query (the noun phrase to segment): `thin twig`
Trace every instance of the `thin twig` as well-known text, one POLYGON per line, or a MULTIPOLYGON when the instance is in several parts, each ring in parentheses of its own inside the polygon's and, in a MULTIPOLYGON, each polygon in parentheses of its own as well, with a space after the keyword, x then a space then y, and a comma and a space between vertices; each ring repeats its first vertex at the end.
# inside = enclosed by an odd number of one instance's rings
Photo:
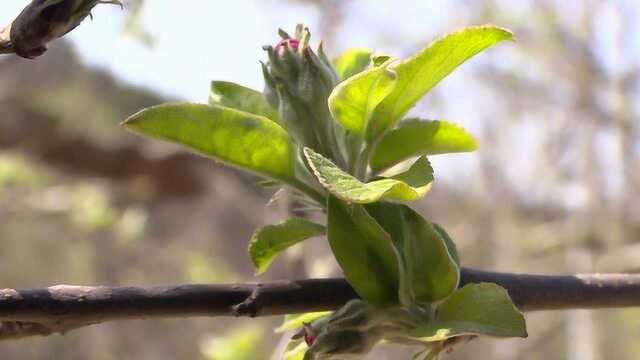
MULTIPOLYGON (((11 289, 0 290, 0 339, 16 338, 65 332, 81 327, 113 320, 208 316, 265 316, 336 309, 357 295, 345 280, 340 278, 331 278, 249 284, 189 285, 144 288, 134 287, 92 287, 60 285, 42 289, 17 290, 11 289)), ((627 307, 640 306, 640 275, 630 274, 597 274, 566 276, 525 275, 488 272, 471 269, 463 269, 461 286, 469 283, 494 282, 505 287, 518 307, 524 311, 627 307)))

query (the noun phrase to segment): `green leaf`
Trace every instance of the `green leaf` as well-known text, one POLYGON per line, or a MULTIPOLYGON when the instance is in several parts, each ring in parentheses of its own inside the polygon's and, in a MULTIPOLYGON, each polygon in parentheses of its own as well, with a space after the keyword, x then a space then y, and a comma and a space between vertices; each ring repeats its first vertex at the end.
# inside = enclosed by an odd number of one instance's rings
POLYGON ((370 119, 375 109, 394 89, 396 82, 396 78, 395 73, 388 68, 391 61, 390 61, 381 66, 372 68, 355 75, 344 81, 334 88, 329 98, 329 108, 335 120, 339 122, 344 128, 360 136, 364 136, 370 119))
POLYGON ((450 295, 458 286, 460 275, 458 266, 450 254, 444 241, 432 225, 420 215, 406 205, 386 203, 376 203, 365 206, 368 212, 392 237, 395 245, 401 252, 405 269, 403 283, 407 285, 413 301, 420 303, 431 303, 442 299, 450 295))
POLYGON ((306 351, 309 349, 305 341, 299 340, 291 340, 287 346, 283 355, 283 360, 304 360, 306 351))
POLYGON ((294 179, 295 145, 289 135, 279 125, 264 117, 224 107, 185 103, 169 103, 148 108, 135 114, 123 122, 123 125, 132 130, 148 136, 165 140, 184 145, 200 153, 234 166, 285 182, 290 182, 294 179))
POLYGON ((359 295, 368 302, 374 305, 390 305, 398 303, 399 264, 397 254, 388 235, 373 218, 369 216, 361 205, 349 205, 330 195, 328 203, 328 240, 335 257, 342 269, 347 280, 359 295))
POLYGON ((283 251, 292 246, 309 238, 325 234, 325 227, 314 223, 304 219, 294 218, 278 224, 266 226, 256 231, 252 237, 249 246, 249 250, 250 256, 256 268, 256 275, 264 273, 275 258, 283 251))
POLYGON ((283 324, 274 330, 277 333, 281 333, 287 331, 294 330, 303 327, 304 324, 308 324, 314 321, 324 317, 328 316, 333 312, 329 311, 325 311, 321 312, 313 312, 301 314, 294 314, 286 315, 283 324))
POLYGON ((414 56, 401 62, 394 68, 398 76, 398 81, 394 90, 376 109, 373 120, 368 130, 367 137, 370 141, 377 139, 386 131, 392 128, 394 124, 406 114, 423 96, 456 68, 470 58, 482 51, 501 41, 512 38, 513 34, 507 30, 493 26, 488 26, 471 27, 449 34, 434 42, 414 56))
POLYGON ((257 91, 231 82, 221 81, 212 81, 209 102, 212 105, 218 105, 235 109, 254 114, 259 115, 278 122, 278 112, 270 106, 262 93, 257 91))
POLYGON ((410 278, 416 301, 420 303, 429 303, 440 300, 448 296, 457 289, 460 277, 460 272, 459 268, 451 256, 444 241, 430 223, 417 213, 407 206, 402 206, 406 231, 403 243, 403 251, 407 269, 407 273, 410 278))
POLYGON ((460 261, 459 256, 455 242, 451 238, 447 232, 439 224, 431 223, 442 239, 443 239, 452 258, 457 265, 460 266, 460 261))
POLYGON ((398 127, 386 133, 377 146, 370 163, 372 169, 376 172, 385 169, 411 157, 425 155, 432 155, 449 153, 470 152, 477 149, 477 142, 473 136, 460 126, 444 121, 428 121, 417 119, 412 119, 401 122, 398 127))
POLYGON ((350 49, 345 52, 336 59, 334 61, 334 66, 340 79, 346 79, 365 70, 369 66, 371 59, 372 51, 367 49, 350 49))
POLYGON ((441 341, 453 337, 463 335, 486 335, 498 337, 527 337, 526 324, 523 314, 516 308, 505 289, 495 284, 490 283, 468 284, 455 292, 438 307, 436 319, 428 325, 419 327, 411 332, 412 336, 418 337, 425 341, 441 341))
POLYGON ((329 160, 309 148, 305 148, 304 153, 319 182, 331 193, 339 198, 352 203, 366 204, 385 199, 400 201, 414 201, 422 197, 430 190, 433 179, 433 170, 425 157, 420 158, 405 172, 389 178, 384 178, 367 183, 363 183, 356 178, 340 169, 329 160))

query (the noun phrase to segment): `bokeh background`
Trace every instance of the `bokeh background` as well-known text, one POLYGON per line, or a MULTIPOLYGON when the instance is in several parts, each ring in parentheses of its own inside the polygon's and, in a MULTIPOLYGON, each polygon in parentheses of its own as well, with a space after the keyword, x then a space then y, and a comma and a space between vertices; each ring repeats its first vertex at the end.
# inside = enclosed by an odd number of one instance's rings
MULTIPOLYGON (((104 5, 65 40, 55 42, 45 56, 33 62, 6 55, 0 59, 0 287, 31 288, 56 284, 149 285, 206 282, 254 281, 253 270, 245 250, 254 228, 288 217, 292 207, 286 197, 266 206, 272 194, 253 185, 255 179, 172 146, 131 135, 117 124, 138 109, 170 100, 207 101, 210 80, 230 80, 261 90, 262 84, 258 60, 266 58, 260 46, 277 42, 276 28, 292 29, 300 21, 310 26, 315 44, 321 39, 333 56, 350 47, 363 47, 398 56, 410 55, 440 35, 464 26, 491 23, 512 29, 518 41, 502 44, 467 63, 430 93, 412 112, 418 116, 459 122, 479 138, 481 147, 476 153, 432 157, 437 179, 432 193, 414 207, 446 227, 457 241, 464 265, 499 271, 545 273, 640 271, 640 89, 640 3, 636 0, 601 1, 395 0, 285 0, 189 1, 151 0, 127 2, 126 11, 104 5)), ((277 349, 286 339, 272 332, 280 317, 250 320, 214 318, 116 322, 81 329, 65 335, 0 343, 1 359, 195 359, 212 360, 277 359, 277 349)), ((526 340, 478 339, 455 350, 447 359, 637 359, 640 355, 640 309, 527 313, 530 337, 526 340)), ((323 239, 313 239, 291 250, 261 280, 340 275, 323 239)), ((28 0, 2 0, 0 23, 7 24, 28 0)), ((382 345, 369 359, 409 358, 409 350, 382 345)))

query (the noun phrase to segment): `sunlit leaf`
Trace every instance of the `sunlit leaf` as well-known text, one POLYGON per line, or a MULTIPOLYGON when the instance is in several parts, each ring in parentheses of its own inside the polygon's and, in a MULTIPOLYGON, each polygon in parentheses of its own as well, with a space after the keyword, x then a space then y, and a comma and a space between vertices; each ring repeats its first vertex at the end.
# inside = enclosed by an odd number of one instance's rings
POLYGON ((449 295, 457 288, 460 275, 458 266, 451 256, 444 241, 432 225, 416 212, 405 205, 388 203, 375 203, 365 206, 368 212, 385 230, 392 238, 395 245, 401 252, 405 269, 401 275, 406 277, 403 283, 409 285, 411 300, 421 303, 430 303, 443 299, 449 295))
POLYGON ((426 341, 441 341, 453 337, 463 335, 486 335, 498 337, 527 337, 525 318, 512 302, 506 290, 498 285, 490 283, 468 284, 455 292, 438 307, 436 320, 414 330, 411 334, 426 341))
POLYGON ((314 223, 304 219, 294 218, 278 224, 266 226, 256 231, 252 237, 249 246, 249 254, 256 268, 256 274, 260 274, 264 273, 275 258, 283 251, 292 246, 309 238, 325 234, 325 227, 314 223))
POLYGON ((388 69, 389 62, 384 65, 367 70, 353 76, 339 84, 333 91, 329 99, 329 107, 334 118, 337 121, 346 129, 360 136, 364 136, 369 121, 375 109, 395 87, 396 81, 396 77, 394 72, 388 69))
POLYGON ((460 126, 444 121, 432 121, 416 119, 411 119, 400 123, 398 127, 386 133, 377 146, 370 164, 374 171, 382 170, 414 156, 443 154, 474 151, 477 147, 477 142, 473 136, 460 126))
POLYGON ((367 49, 351 49, 346 51, 336 59, 334 61, 334 66, 340 79, 346 79, 365 70, 369 66, 371 59, 372 51, 367 49))
POLYGON ((300 314, 296 314, 286 315, 283 324, 278 327, 275 331, 277 333, 281 333, 286 331, 293 330, 303 327, 304 324, 308 324, 316 320, 327 316, 331 314, 331 311, 324 311, 322 312, 315 312, 300 314))
POLYGON ((343 271, 347 280, 359 295, 368 302, 375 305, 388 305, 397 303, 399 277, 398 272, 399 266, 397 256, 389 236, 374 219, 369 216, 361 205, 349 205, 330 195, 328 203, 328 238, 332 251, 343 271))
POLYGON ((305 148, 304 152, 316 176, 322 185, 332 194, 348 202, 365 204, 375 202, 384 198, 399 201, 414 201, 422 197, 430 190, 433 179, 433 171, 427 159, 423 157, 417 160, 407 171, 389 178, 384 178, 367 183, 362 182, 356 178, 340 169, 329 160, 309 148, 305 148))
POLYGON ((304 360, 306 351, 309 349, 305 341, 299 340, 290 341, 285 350, 282 360, 304 360))
POLYGON ((133 115, 122 124, 128 128, 148 136, 165 140, 184 145, 200 153, 221 161, 258 174, 287 182, 294 178, 295 146, 287 132, 274 122, 264 117, 220 106, 185 103, 171 103, 148 108, 133 115))
POLYGON ((219 105, 232 108, 265 117, 278 122, 278 113, 267 102, 262 93, 254 90, 231 82, 221 81, 212 81, 209 102, 212 105, 219 105))
POLYGON ((399 120, 431 89, 456 68, 470 58, 487 48, 501 41, 512 38, 512 33, 504 29, 488 25, 487 26, 471 27, 449 34, 434 42, 414 56, 399 63, 394 69, 397 73, 398 77, 397 85, 391 94, 377 107, 372 121, 368 129, 367 136, 369 140, 377 139, 387 130, 391 129, 395 123, 399 120))

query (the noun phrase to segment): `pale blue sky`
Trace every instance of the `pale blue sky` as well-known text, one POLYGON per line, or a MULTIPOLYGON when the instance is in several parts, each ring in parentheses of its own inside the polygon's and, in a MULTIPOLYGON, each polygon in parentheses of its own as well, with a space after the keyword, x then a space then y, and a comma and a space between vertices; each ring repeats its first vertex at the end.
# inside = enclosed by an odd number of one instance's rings
MULTIPOLYGON (((297 13, 280 13, 268 17, 263 14, 268 9, 265 1, 260 2, 247 0, 219 1, 192 0, 187 3, 173 0, 153 0, 145 11, 143 27, 155 38, 156 44, 151 50, 133 38, 121 36, 126 14, 116 6, 102 5, 93 10, 94 20, 84 22, 79 29, 68 36, 86 62, 107 69, 119 77, 129 82, 158 90, 168 95, 201 102, 207 98, 208 85, 211 79, 231 79, 256 88, 261 87, 258 60, 263 56, 261 48, 263 44, 273 42, 276 19, 285 24, 294 24, 298 21, 310 21, 313 17, 313 11, 301 11, 297 13)), ((29 1, 25 0, 3 0, 0 22, 7 23, 29 1)))
MULTIPOLYGON (((180 2, 173 0, 150 0, 143 16, 143 26, 155 39, 155 47, 150 49, 134 39, 121 35, 126 14, 116 6, 102 5, 93 10, 94 20, 84 22, 79 30, 71 33, 68 37, 76 47, 81 57, 88 63, 106 69, 127 82, 155 89, 167 95, 194 101, 206 101, 209 81, 213 79, 232 80, 260 90, 262 83, 258 63, 265 56, 260 46, 277 41, 276 30, 279 26, 293 28, 299 22, 309 25, 312 30, 317 28, 318 17, 314 8, 275 0, 236 0, 232 1, 210 0, 193 0, 180 2)), ((447 7, 444 1, 397 1, 369 0, 365 1, 355 1, 352 5, 359 15, 358 22, 347 26, 349 40, 340 43, 363 47, 373 47, 377 40, 371 37, 370 25, 378 29, 392 23, 395 28, 389 30, 389 35, 401 33, 423 36, 426 30, 437 28, 437 19, 444 24, 447 7), (410 11, 414 16, 405 16, 410 11)), ((3 0, 0 24, 8 23, 30 0, 3 0)), ((410 38, 404 44, 415 44, 419 39, 410 38)))

